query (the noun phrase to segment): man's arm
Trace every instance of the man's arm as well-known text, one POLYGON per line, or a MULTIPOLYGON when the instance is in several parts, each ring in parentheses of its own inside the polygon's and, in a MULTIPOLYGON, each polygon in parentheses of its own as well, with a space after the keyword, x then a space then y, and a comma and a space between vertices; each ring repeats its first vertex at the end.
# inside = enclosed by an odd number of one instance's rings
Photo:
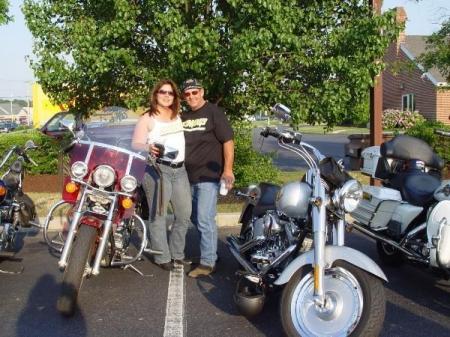
POLYGON ((233 139, 223 143, 224 164, 224 168, 223 173, 221 177, 226 183, 226 187, 230 190, 233 186, 235 179, 233 171, 234 157, 234 143, 233 139))

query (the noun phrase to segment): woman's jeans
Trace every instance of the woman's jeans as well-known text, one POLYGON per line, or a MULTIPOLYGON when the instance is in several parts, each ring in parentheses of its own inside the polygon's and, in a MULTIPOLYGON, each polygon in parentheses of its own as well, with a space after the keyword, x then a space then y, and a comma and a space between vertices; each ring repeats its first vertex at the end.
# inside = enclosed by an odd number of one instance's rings
POLYGON ((200 249, 201 255, 200 260, 200 264, 212 267, 214 266, 217 258, 217 226, 215 221, 217 204, 217 197, 219 186, 219 184, 214 182, 199 182, 191 185, 192 199, 192 215, 191 220, 198 230, 200 235, 200 249))
MULTIPOLYGON (((175 169, 165 165, 159 165, 162 175, 162 181, 160 187, 162 188, 161 213, 158 208, 155 213, 149 210, 149 214, 154 213, 153 217, 150 215, 150 221, 149 230, 151 249, 161 251, 162 255, 154 255, 155 262, 159 264, 169 262, 173 259, 184 259, 184 254, 186 233, 190 222, 192 204, 188 177, 184 166, 175 169), (174 215, 174 222, 168 239, 166 222, 167 210, 170 201, 174 215)), ((157 183, 152 175, 146 172, 142 183, 147 199, 148 205, 155 205, 154 198, 156 193, 159 197, 160 193, 156 188, 157 183)))

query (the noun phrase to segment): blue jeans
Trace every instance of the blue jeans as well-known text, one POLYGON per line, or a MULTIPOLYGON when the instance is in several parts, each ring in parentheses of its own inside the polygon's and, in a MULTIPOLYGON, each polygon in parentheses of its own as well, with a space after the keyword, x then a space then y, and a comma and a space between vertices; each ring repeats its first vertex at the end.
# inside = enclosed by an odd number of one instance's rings
POLYGON ((192 200, 192 214, 191 218, 192 222, 197 228, 200 235, 200 264, 213 267, 215 264, 217 257, 217 242, 218 238, 217 233, 217 227, 215 219, 217 211, 217 197, 219 186, 219 184, 214 182, 203 182, 199 183, 191 184, 192 200))
MULTIPOLYGON (((188 227, 190 223, 191 211, 192 204, 191 200, 190 187, 187 174, 184 166, 177 168, 172 168, 161 164, 159 167, 162 173, 162 196, 161 205, 162 215, 157 211, 152 213, 150 210, 150 219, 149 231, 151 248, 154 250, 162 251, 162 255, 154 255, 155 262, 159 264, 169 262, 173 259, 184 259, 185 240, 188 227), (170 201, 174 216, 174 221, 168 240, 166 223, 167 209, 170 201)), ((148 204, 156 207, 157 203, 154 202, 157 193, 155 193, 155 178, 146 171, 143 181, 143 185, 147 198, 148 204)))

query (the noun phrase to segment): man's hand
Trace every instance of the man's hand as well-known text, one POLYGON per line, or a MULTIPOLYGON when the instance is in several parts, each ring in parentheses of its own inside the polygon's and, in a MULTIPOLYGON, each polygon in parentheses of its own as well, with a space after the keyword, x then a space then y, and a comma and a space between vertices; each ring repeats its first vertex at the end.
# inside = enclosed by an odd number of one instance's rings
POLYGON ((221 180, 224 180, 226 184, 226 188, 229 190, 231 190, 235 181, 235 177, 234 176, 233 171, 224 171, 221 177, 221 180))

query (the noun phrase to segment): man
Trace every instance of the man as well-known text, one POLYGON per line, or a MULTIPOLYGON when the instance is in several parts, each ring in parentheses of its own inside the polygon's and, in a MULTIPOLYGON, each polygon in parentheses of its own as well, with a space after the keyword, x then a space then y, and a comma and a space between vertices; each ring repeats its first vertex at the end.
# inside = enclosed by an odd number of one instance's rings
POLYGON ((181 115, 185 135, 186 147, 185 164, 191 185, 192 199, 192 221, 199 231, 200 237, 200 264, 188 273, 189 277, 195 278, 209 275, 215 271, 215 263, 217 259, 217 226, 215 220, 217 204, 217 195, 220 181, 225 182, 227 189, 231 189, 235 180, 233 172, 234 150, 233 131, 223 109, 205 100, 204 95, 204 89, 201 83, 195 79, 189 79, 184 82, 182 86, 183 95, 190 109, 181 115))

